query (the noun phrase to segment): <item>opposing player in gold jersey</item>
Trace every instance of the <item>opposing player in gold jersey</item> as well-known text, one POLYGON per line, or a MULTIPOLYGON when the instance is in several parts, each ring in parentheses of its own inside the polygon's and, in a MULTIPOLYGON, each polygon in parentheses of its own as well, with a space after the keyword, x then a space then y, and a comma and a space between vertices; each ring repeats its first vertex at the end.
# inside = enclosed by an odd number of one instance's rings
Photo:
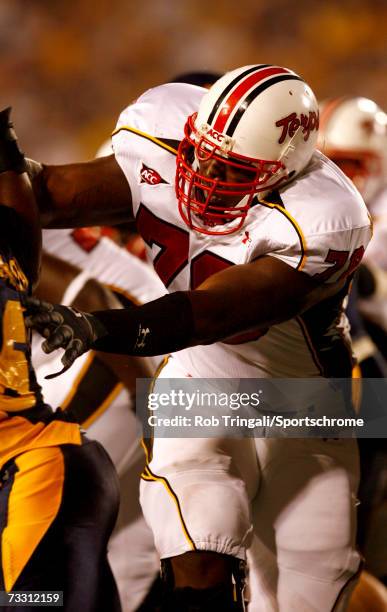
MULTIPOLYGON (((0 354, 0 591, 63 591, 65 611, 121 610, 116 589, 106 556, 106 546, 116 518, 118 506, 118 489, 115 471, 103 447, 82 437, 78 424, 61 420, 44 401, 31 364, 30 347, 23 316, 25 298, 32 290, 38 279, 41 243, 40 221, 30 182, 26 173, 26 165, 15 139, 7 110, 0 113, 0 307, 1 319, 0 354)), ((12 610, 27 609, 13 605, 12 610)))

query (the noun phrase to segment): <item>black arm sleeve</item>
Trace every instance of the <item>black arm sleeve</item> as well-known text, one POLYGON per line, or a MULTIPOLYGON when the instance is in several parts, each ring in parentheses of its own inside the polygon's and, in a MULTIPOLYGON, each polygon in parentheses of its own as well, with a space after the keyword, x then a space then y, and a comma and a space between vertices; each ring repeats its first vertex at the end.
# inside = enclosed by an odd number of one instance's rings
POLYGON ((185 292, 175 292, 141 306, 134 306, 126 309, 98 311, 92 313, 93 317, 98 320, 101 327, 98 330, 98 338, 93 344, 92 348, 103 352, 132 355, 145 356, 161 355, 180 350, 190 345, 194 335, 194 320, 191 302, 185 292))

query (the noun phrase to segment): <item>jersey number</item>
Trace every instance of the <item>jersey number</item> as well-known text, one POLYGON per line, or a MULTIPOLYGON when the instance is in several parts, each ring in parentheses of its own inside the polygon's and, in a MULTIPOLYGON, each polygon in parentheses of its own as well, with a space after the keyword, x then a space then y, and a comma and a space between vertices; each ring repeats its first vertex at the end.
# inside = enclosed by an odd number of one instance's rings
MULTIPOLYGON (((328 263, 334 264, 323 272, 314 276, 325 282, 346 265, 349 255, 349 251, 339 251, 330 249, 325 260, 328 263)), ((360 263, 364 254, 365 250, 363 246, 361 246, 355 249, 350 258, 348 269, 340 275, 340 276, 337 280, 339 281, 346 277, 350 276, 356 269, 360 263)))
MULTIPOLYGON (((137 216, 137 229, 147 244, 151 247, 155 244, 161 248, 153 263, 155 270, 167 288, 188 263, 189 243, 189 232, 161 219, 148 210, 142 203, 137 216)), ((204 251, 191 260, 190 271, 190 288, 194 290, 209 277, 235 264, 209 251, 204 251)), ((254 340, 266 333, 259 330, 235 336, 225 342, 229 344, 238 344, 254 340)))

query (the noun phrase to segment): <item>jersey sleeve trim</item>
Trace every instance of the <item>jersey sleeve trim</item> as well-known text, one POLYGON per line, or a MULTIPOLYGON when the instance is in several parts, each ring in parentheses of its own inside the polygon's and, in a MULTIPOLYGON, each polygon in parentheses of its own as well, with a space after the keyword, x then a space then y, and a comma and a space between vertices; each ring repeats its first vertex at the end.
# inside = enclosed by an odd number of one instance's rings
POLYGON ((306 262, 307 257, 306 253, 307 249, 306 240, 301 228, 297 222, 287 210, 279 204, 271 203, 263 199, 259 199, 259 203, 269 208, 278 210, 283 216, 285 216, 292 225, 296 232, 298 236, 300 243, 301 251, 301 255, 300 260, 297 265, 296 270, 301 271, 304 266, 306 262))
MULTIPOLYGON (((112 132, 112 137, 116 135, 121 131, 128 131, 153 142, 162 148, 168 151, 174 155, 177 155, 177 148, 172 147, 166 142, 150 135, 135 128, 128 126, 121 126, 112 132)), ((172 141, 167 141, 170 142, 172 141)))
POLYGON ((372 239, 374 234, 374 220, 370 212, 367 209, 367 215, 370 222, 370 226, 371 238, 369 239, 372 239))

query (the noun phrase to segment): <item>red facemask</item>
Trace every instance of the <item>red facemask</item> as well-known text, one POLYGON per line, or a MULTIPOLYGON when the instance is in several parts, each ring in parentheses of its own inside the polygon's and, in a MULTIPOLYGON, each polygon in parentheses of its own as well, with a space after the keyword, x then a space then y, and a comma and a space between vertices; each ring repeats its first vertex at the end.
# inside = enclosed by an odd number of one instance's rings
POLYGON ((225 151, 205 136, 198 133, 194 124, 197 114, 190 116, 185 126, 185 137, 178 148, 175 190, 180 214, 187 225, 198 232, 211 235, 222 235, 234 233, 240 229, 243 224, 255 194, 276 187, 287 178, 286 170, 282 162, 256 159, 225 151), (222 178, 212 178, 200 172, 200 162, 206 162, 213 159, 219 166, 223 166, 222 178), (221 180, 226 174, 239 175, 238 180, 221 180), (278 181, 271 180, 278 174, 278 181), (219 225, 227 227, 211 229, 219 225), (194 165, 198 165, 198 170, 194 170, 194 165))

